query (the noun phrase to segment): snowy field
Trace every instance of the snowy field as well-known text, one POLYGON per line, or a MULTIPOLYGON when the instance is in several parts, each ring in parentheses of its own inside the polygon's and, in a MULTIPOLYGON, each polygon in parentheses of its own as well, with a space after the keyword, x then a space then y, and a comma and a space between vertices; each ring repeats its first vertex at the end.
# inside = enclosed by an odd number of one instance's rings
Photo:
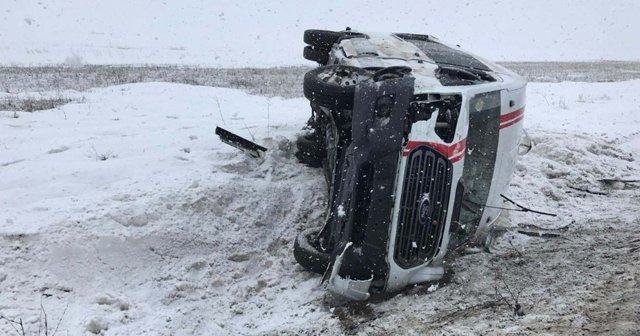
MULTIPOLYGON (((514 212, 501 218, 502 232, 488 253, 459 253, 449 261, 450 272, 442 282, 407 289, 401 293, 350 304, 335 300, 320 285, 320 277, 304 271, 292 257, 293 239, 300 230, 321 224, 326 200, 322 173, 296 163, 294 140, 310 114, 306 99, 250 95, 240 90, 171 83, 136 83, 77 91, 72 89, 0 94, 0 99, 20 95, 68 99, 67 103, 51 109, 32 112, 0 110, 0 314, 10 320, 22 319, 27 335, 39 333, 46 317, 50 336, 56 327, 60 335, 337 335, 348 334, 373 335, 505 335, 576 334, 637 335, 640 323, 640 185, 636 183, 605 184, 597 180, 605 178, 640 179, 640 80, 605 83, 567 82, 529 84, 525 127, 536 143, 531 152, 521 157, 508 196, 535 209, 557 213, 557 218, 514 212), (217 124, 270 148, 266 158, 256 161, 221 143, 213 131, 217 124), (513 315, 516 304, 521 305, 525 316, 513 315)), ((0 319, 0 335, 18 334, 7 320, 0 319)))
MULTIPOLYGON (((76 67, 53 65, 37 67, 16 67, 0 66, 0 110, 19 111, 30 111, 54 108, 62 104, 78 100, 80 96, 73 91, 83 91, 93 88, 135 83, 158 82, 166 82, 240 89, 251 94, 272 97, 297 98, 302 96, 301 84, 305 73, 313 68, 309 66, 295 66, 271 68, 220 68, 147 65, 141 66, 87 65, 76 67)), ((565 81, 596 82, 626 81, 640 78, 640 61, 600 61, 598 62, 505 62, 501 64, 516 72, 531 82, 561 82, 565 81)))

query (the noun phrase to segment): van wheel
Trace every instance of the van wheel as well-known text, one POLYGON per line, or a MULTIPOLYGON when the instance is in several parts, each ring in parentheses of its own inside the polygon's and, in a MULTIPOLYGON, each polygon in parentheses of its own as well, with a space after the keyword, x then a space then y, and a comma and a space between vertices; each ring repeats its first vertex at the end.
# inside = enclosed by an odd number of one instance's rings
POLYGON ((327 269, 330 262, 330 255, 322 251, 317 248, 316 238, 321 228, 312 228, 302 231, 296 238, 294 244, 294 249, 293 253, 296 260, 299 264, 309 271, 319 274, 323 274, 327 269))
POLYGON ((368 80, 373 76, 370 71, 357 67, 342 65, 328 65, 319 67, 306 73, 304 79, 304 94, 307 99, 321 106, 332 109, 345 110, 349 110, 353 108, 353 103, 355 88, 356 85, 363 81, 368 80))
POLYGON ((305 43, 310 45, 317 49, 322 50, 330 50, 335 42, 337 42, 344 34, 340 32, 331 31, 325 30, 319 30, 312 29, 304 31, 303 39, 305 43))
POLYGON ((329 51, 324 49, 317 49, 311 46, 305 46, 303 50, 303 57, 308 60, 317 62, 318 63, 322 65, 324 65, 328 62, 329 58, 329 51))

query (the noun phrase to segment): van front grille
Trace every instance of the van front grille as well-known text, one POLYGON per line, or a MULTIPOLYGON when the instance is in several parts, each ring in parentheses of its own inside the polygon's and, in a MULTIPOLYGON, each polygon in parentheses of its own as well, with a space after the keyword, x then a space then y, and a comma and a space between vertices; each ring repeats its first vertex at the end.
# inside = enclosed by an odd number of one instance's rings
POLYGON ((395 243, 394 259, 397 264, 405 269, 414 267, 429 261, 438 253, 443 237, 451 187, 452 175, 452 164, 444 155, 426 146, 419 146, 409 153, 404 177, 395 243))

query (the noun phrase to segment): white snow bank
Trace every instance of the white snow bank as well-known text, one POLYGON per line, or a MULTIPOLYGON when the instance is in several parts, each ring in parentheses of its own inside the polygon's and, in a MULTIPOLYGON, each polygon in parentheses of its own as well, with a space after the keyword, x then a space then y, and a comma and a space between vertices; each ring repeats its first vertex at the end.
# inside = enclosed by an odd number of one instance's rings
MULTIPOLYGON (((121 192, 130 193, 136 191, 153 192, 147 187, 157 185, 188 185, 203 178, 203 172, 211 170, 212 151, 231 152, 229 147, 221 145, 213 132, 217 124, 249 138, 253 135, 261 140, 269 134, 290 134, 298 130, 307 118, 306 113, 291 107, 302 105, 302 100, 289 101, 251 96, 234 90, 159 83, 117 86, 82 93, 81 103, 72 103, 57 109, 32 113, 21 113, 18 119, 9 118, 12 114, 4 113, 0 132, 1 138, 0 166, 3 171, 0 203, 7 211, 3 213, 3 221, 14 224, 2 226, 4 231, 17 230, 23 232, 37 231, 57 214, 64 216, 70 205, 81 209, 87 205, 121 192), (274 111, 268 116, 268 110, 274 111), (268 120, 271 128, 267 129, 268 120), (135 186, 142 183, 142 188, 135 186)), ((132 225, 139 225, 148 219, 135 215, 132 225)))

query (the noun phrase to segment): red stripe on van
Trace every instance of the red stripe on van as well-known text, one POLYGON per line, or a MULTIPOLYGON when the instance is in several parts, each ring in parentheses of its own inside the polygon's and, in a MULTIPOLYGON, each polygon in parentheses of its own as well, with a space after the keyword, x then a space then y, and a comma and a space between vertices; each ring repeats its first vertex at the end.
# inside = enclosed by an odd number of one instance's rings
POLYGON ((414 141, 409 141, 405 147, 402 154, 403 156, 407 156, 415 148, 421 146, 426 146, 435 150, 446 156, 454 163, 460 160, 464 155, 466 148, 466 138, 454 144, 450 145, 443 144, 430 142, 414 141))
POLYGON ((502 124, 500 125, 500 129, 502 129, 513 125, 524 119, 524 115, 521 115, 521 116, 510 121, 502 124))
POLYGON ((524 107, 514 111, 500 116, 500 123, 505 123, 515 119, 523 115, 524 113, 524 107))

